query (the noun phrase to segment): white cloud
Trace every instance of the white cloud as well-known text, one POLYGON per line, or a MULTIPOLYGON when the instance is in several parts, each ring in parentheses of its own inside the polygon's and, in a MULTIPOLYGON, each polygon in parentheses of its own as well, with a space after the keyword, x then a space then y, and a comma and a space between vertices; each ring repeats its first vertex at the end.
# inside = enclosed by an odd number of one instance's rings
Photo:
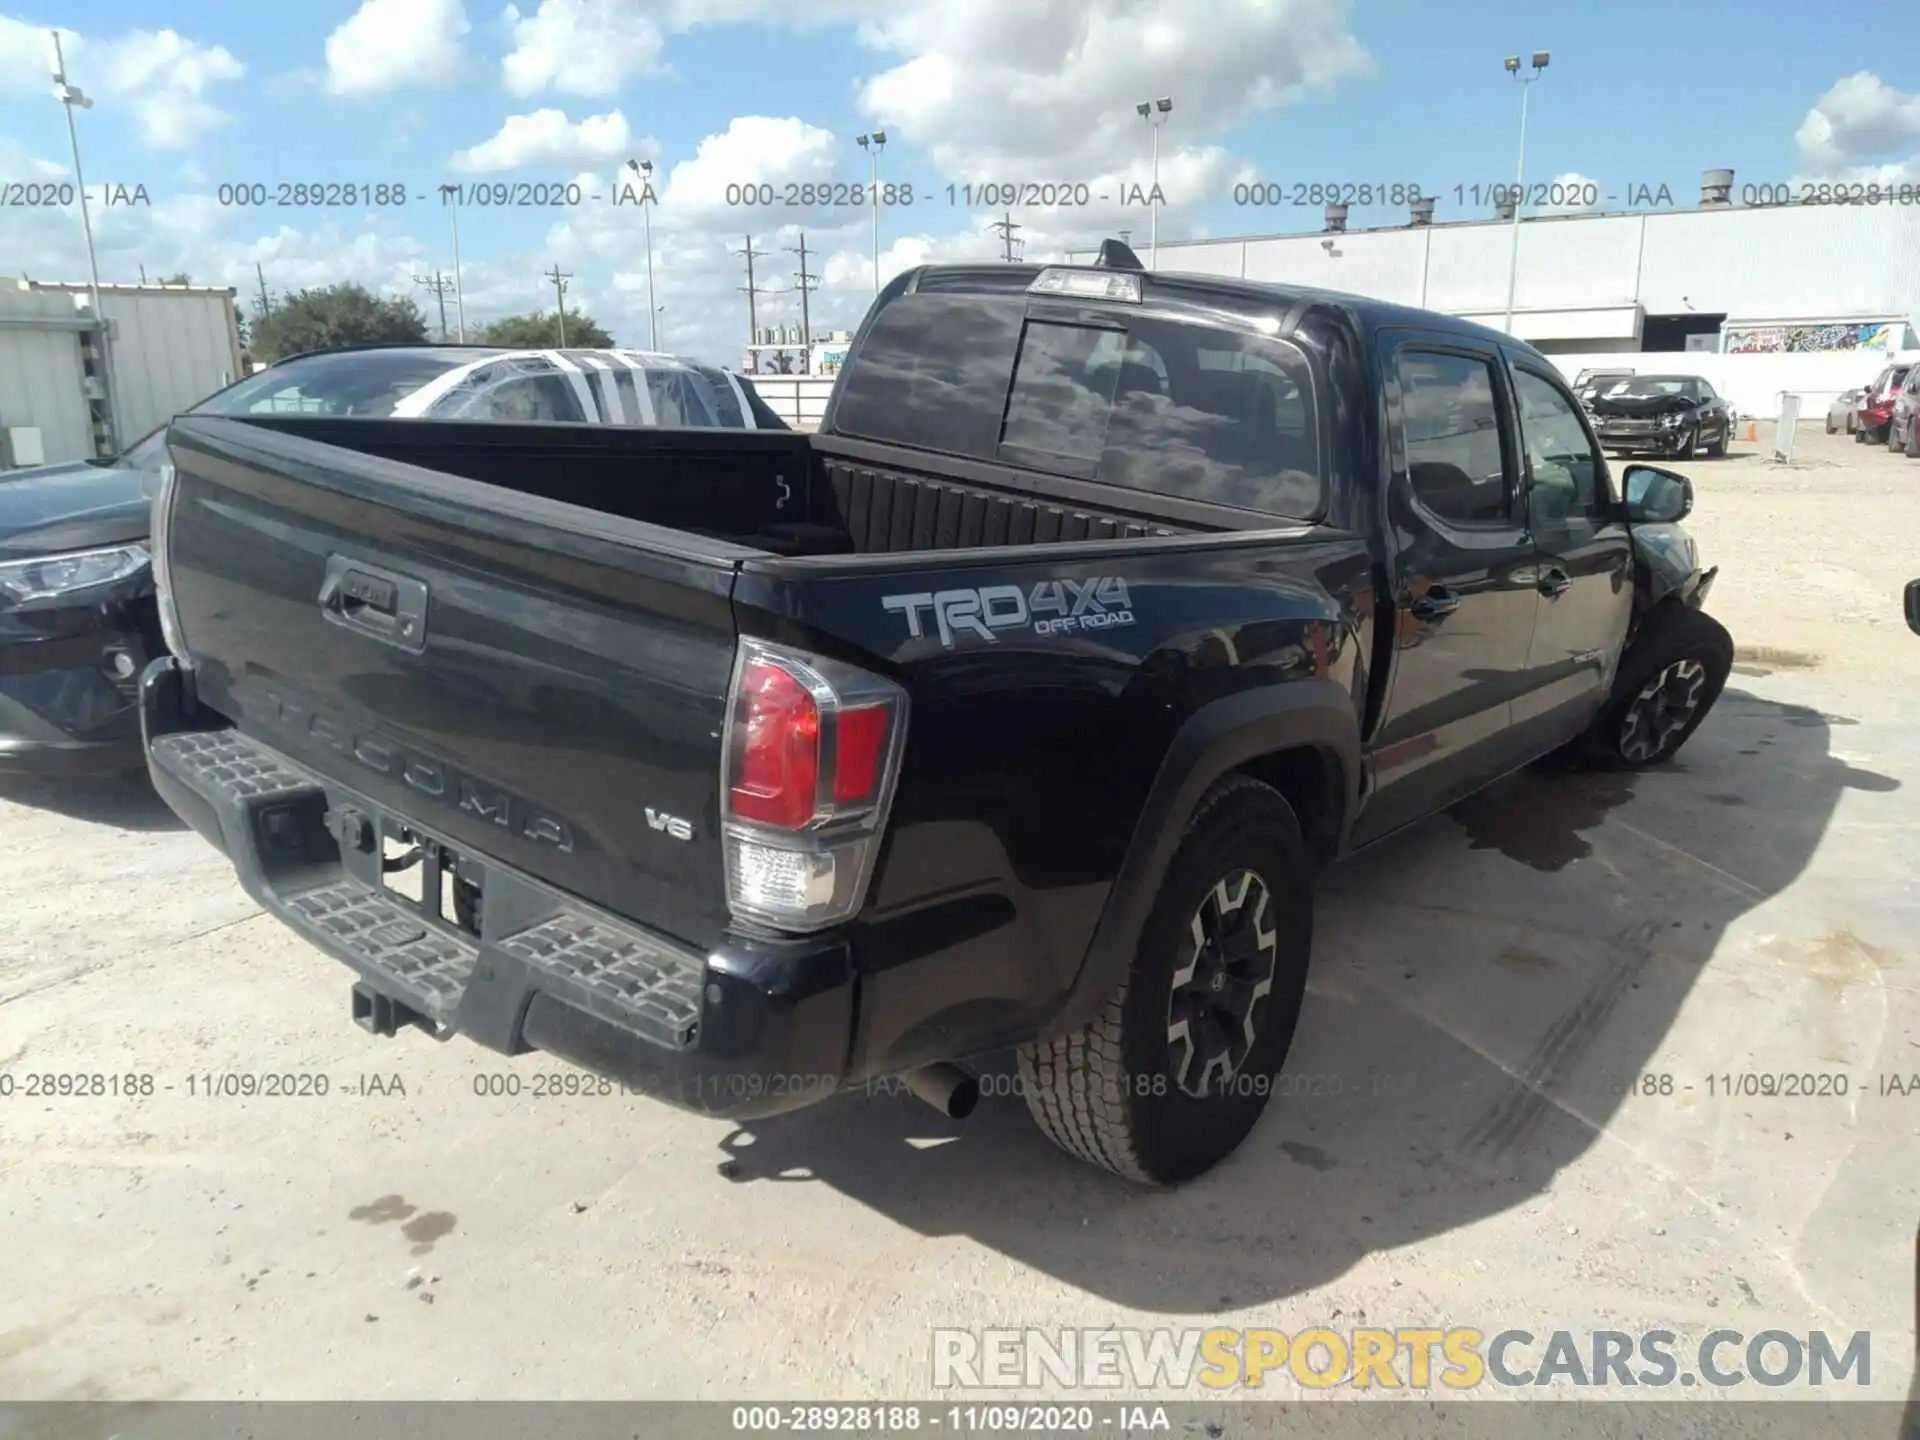
POLYGON ((522 97, 548 88, 589 97, 615 94, 628 79, 658 71, 667 33, 662 20, 650 11, 659 8, 631 0, 543 0, 530 15, 511 3, 505 11, 514 46, 502 62, 502 82, 510 94, 522 97))
POLYGON ((36 180, 59 179, 69 174, 69 167, 64 163, 33 155, 22 143, 7 136, 0 135, 0 178, 31 181, 36 180))
POLYGON ((102 97, 127 103, 138 120, 143 143, 155 148, 186 149, 234 117, 207 101, 205 93, 214 84, 239 80, 245 72, 242 63, 224 47, 195 43, 170 30, 136 32, 86 48, 84 58, 102 97))
MULTIPOLYGON (((494 137, 451 156, 450 167, 467 173, 491 173, 531 167, 569 167, 624 160, 637 151, 625 114, 618 110, 571 123, 563 110, 550 108, 508 117, 494 137)), ((657 148, 650 140, 643 148, 650 152, 657 148)))
MULTIPOLYGON (((53 48, 50 27, 32 24, 0 14, 0 96, 48 96, 53 65, 53 48)), ((63 31, 62 39, 71 57, 77 38, 70 32, 63 31)))
POLYGON ((965 5, 916 0, 863 26, 868 44, 903 56, 901 63, 867 81, 860 97, 869 112, 904 138, 927 148, 944 174, 975 181, 1080 180, 1112 169, 1117 157, 1147 154, 1150 139, 1134 105, 1144 99, 1168 94, 1175 105, 1161 142, 1218 129, 1364 72, 1369 62, 1347 29, 1346 0, 1137 0, 1123 8, 1100 0, 1068 0, 1042 7, 1025 0, 973 0, 965 5))
MULTIPOLYGON (((672 165, 660 199, 680 222, 735 230, 757 225, 843 220, 847 207, 833 207, 834 186, 852 184, 854 177, 842 168, 842 149, 833 133, 795 117, 739 116, 724 131, 701 139, 692 158, 672 165), (787 205, 787 186, 820 185, 826 204, 787 205), (742 204, 741 186, 770 186, 774 204, 769 207, 742 204)), ((769 192, 756 189, 747 198, 756 198, 769 192)))
POLYGON ((1869 71, 1861 71, 1835 82, 1813 105, 1796 131, 1795 140, 1805 175, 1822 179, 1869 183, 1895 183, 1920 178, 1920 95, 1899 91, 1869 71))
MULTIPOLYGON (((141 143, 156 149, 185 149, 233 118, 206 98, 212 86, 241 79, 245 66, 224 47, 199 43, 170 30, 134 30, 104 41, 61 30, 68 81, 113 109, 132 113, 141 143)), ((0 15, 0 94, 50 98, 53 48, 49 29, 0 15)))
POLYGON ((357 11, 330 34, 325 45, 328 92, 338 95, 368 95, 410 86, 442 85, 459 77, 465 69, 465 38, 471 29, 461 0, 364 0, 357 11))
MULTIPOLYGON (((1600 201, 1605 189, 1590 177, 1577 172, 1570 171, 1557 174, 1544 184, 1545 204, 1540 205, 1534 213, 1545 215, 1571 215, 1595 212, 1603 208, 1600 201)), ((1542 193, 1533 183, 1526 187, 1530 199, 1542 193)))

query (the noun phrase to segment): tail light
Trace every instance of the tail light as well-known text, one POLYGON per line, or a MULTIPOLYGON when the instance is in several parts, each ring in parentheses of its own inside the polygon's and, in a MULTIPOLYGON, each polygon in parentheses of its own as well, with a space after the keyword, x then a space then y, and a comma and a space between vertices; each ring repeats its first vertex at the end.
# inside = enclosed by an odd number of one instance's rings
POLYGON ((169 561, 171 512, 177 486, 177 471, 170 459, 161 464, 150 524, 150 545, 152 570, 162 636, 168 648, 180 661, 183 667, 191 667, 172 592, 169 561))
POLYGON ((860 909, 885 826, 904 746, 908 698, 897 684, 852 666, 771 643, 743 638, 736 659, 730 690, 723 765, 723 841, 729 906, 734 916, 784 931, 811 932, 849 918, 860 909))

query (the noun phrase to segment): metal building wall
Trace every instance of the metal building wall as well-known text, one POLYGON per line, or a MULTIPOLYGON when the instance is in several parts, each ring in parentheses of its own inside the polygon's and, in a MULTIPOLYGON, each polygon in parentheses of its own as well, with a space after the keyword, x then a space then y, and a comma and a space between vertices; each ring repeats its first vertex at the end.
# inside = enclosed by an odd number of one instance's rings
POLYGON ((0 426, 39 427, 46 461, 52 463, 89 458, 94 454, 80 345, 80 319, 71 297, 61 294, 0 289, 0 426))
POLYGON ((116 324, 112 355, 115 406, 121 438, 127 444, 189 408, 242 374, 231 290, 146 287, 103 287, 101 301, 106 316, 116 324))
MULTIPOLYGON (((1920 205, 1858 205, 1723 208, 1527 218, 1520 227, 1516 310, 1572 311, 1641 306, 1649 314, 1724 313, 1737 322, 1920 316, 1920 205)), ((1158 268, 1318 286, 1459 314, 1500 317, 1506 304, 1512 226, 1487 220, 1401 228, 1160 243, 1158 268)))

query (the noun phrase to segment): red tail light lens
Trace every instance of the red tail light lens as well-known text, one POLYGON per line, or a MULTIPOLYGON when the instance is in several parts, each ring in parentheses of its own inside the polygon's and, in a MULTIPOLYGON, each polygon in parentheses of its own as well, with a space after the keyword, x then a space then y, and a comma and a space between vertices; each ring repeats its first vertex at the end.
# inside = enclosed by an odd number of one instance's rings
POLYGON ((733 817, 785 829, 799 829, 815 814, 818 787, 820 715, 811 691, 785 669, 763 660, 750 660, 743 669, 734 718, 739 750, 729 789, 730 812, 733 817))
POLYGON ((859 911, 876 862, 904 752, 909 697, 898 683, 854 665, 745 636, 739 641, 723 754, 725 809, 722 832, 729 907, 736 919, 788 933, 809 933, 840 922, 859 911))
POLYGON ((837 806, 872 800, 877 793, 888 734, 889 710, 880 704, 841 710, 836 718, 835 764, 832 797, 837 806))

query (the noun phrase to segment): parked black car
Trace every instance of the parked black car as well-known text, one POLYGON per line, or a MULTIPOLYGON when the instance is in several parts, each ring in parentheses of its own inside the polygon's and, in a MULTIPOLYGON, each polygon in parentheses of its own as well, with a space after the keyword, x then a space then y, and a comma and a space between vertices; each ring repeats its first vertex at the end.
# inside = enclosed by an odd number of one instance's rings
MULTIPOLYGON (((110 462, 85 461, 0 473, 0 772, 107 773, 145 769, 138 724, 137 680, 147 661, 163 651, 146 548, 154 480, 165 455, 163 426, 110 462)), ((197 414, 244 415, 290 414, 472 418, 784 430, 788 428, 748 383, 722 369, 667 356, 627 350, 510 351, 498 347, 410 345, 360 348, 290 357, 219 392, 194 408, 197 414)))
POLYGON ((1729 407, 1704 378, 1687 375, 1637 375, 1610 385, 1595 395, 1588 406, 1602 444, 1610 452, 1648 452, 1685 460, 1700 450, 1713 457, 1725 456, 1734 421, 1729 407))
POLYGON ((1142 269, 1112 241, 1102 267, 926 266, 890 281, 862 324, 817 435, 190 416, 174 424, 155 550, 172 650, 142 681, 152 777, 166 802, 227 854, 259 903, 353 970, 352 1016, 380 1035, 413 1025, 511 1053, 544 1050, 686 1107, 750 1117, 893 1075, 952 1115, 969 1109, 976 1082, 953 1064, 1017 1046, 1023 1095, 1042 1129, 1069 1152, 1136 1180, 1179 1182, 1232 1152, 1259 1116, 1288 1051, 1306 981, 1316 871, 1554 750, 1598 765, 1639 769, 1669 759, 1703 721, 1731 670, 1732 640, 1700 607, 1713 580, 1681 525, 1693 492, 1677 473, 1628 466, 1621 495, 1573 395, 1550 360, 1509 335, 1448 317, 1325 292, 1142 269))

